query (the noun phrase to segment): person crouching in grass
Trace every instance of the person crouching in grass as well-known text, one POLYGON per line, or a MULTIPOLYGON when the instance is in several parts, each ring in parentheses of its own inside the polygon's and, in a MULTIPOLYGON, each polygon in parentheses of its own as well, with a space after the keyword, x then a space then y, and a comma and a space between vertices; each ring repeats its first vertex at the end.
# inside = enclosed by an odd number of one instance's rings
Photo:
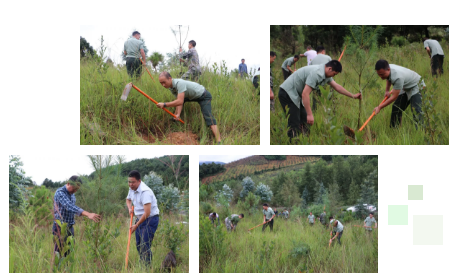
POLYGON ((210 126, 218 144, 221 144, 221 139, 216 120, 213 115, 211 104, 212 96, 209 91, 206 90, 205 87, 197 83, 181 79, 173 79, 168 71, 160 73, 159 80, 162 86, 170 90, 177 99, 171 102, 161 102, 157 104, 157 108, 176 107, 175 116, 178 121, 184 104, 183 103, 193 101, 198 102, 200 105, 204 120, 206 121, 207 126, 210 126))
POLYGON ((236 230, 236 227, 240 219, 244 218, 244 214, 236 215, 238 214, 232 214, 231 216, 226 218, 225 220, 225 224, 227 229, 227 231, 231 232, 236 230))

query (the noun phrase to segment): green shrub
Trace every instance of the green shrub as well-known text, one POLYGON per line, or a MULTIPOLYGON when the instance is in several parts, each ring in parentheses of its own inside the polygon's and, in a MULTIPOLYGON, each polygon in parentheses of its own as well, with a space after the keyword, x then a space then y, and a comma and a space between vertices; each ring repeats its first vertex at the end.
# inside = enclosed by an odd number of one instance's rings
POLYGON ((209 214, 213 212, 213 209, 210 203, 204 202, 200 202, 200 210, 202 214, 209 214))
POLYGON ((32 211, 35 218, 35 224, 42 225, 51 223, 52 215, 52 204, 53 199, 52 194, 44 185, 40 187, 35 187, 32 192, 32 196, 29 200, 29 209, 32 211))
POLYGON ((214 228, 210 220, 205 215, 200 215, 199 234, 199 243, 200 263, 200 267, 203 267, 210 263, 213 257, 217 258, 226 256, 226 248, 224 244, 224 240, 226 236, 226 231, 224 225, 219 225, 214 228))
POLYGON ((394 36, 391 41, 391 44, 395 46, 401 47, 407 45, 409 43, 405 37, 401 36, 394 36))
POLYGON ((178 225, 173 225, 167 220, 166 220, 162 223, 160 231, 163 236, 163 238, 164 246, 173 251, 176 255, 180 249, 181 244, 187 239, 188 232, 189 231, 185 230, 185 226, 181 223, 178 225))

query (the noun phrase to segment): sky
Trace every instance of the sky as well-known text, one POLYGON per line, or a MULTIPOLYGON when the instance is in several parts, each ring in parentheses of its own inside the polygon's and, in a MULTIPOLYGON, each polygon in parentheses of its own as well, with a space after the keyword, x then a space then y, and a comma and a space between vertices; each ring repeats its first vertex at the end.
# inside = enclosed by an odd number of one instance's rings
MULTIPOLYGON (((94 170, 90 163, 90 161, 88 157, 84 155, 63 155, 59 156, 35 155, 21 155, 22 167, 28 177, 29 177, 39 185, 41 185, 46 178, 51 179, 53 182, 66 180, 73 175, 87 175, 93 172, 94 170)), ((137 155, 139 154, 125 155, 125 163, 139 158, 151 158, 164 156, 162 154, 151 154, 149 157, 148 153, 137 155)))
MULTIPOLYGON (((254 42, 260 40, 254 33, 245 28, 239 28, 231 27, 225 24, 221 25, 215 24, 204 24, 202 25, 193 25, 189 26, 189 31, 183 47, 183 49, 188 50, 188 41, 193 40, 197 43, 196 48, 200 58, 200 63, 204 66, 209 63, 210 68, 214 62, 220 63, 224 59, 229 71, 238 67, 242 58, 245 59, 249 73, 250 68, 257 68, 261 65, 259 59, 261 51, 254 42)), ((125 42, 135 29, 139 31, 149 51, 148 55, 155 51, 159 52, 163 54, 170 53, 179 48, 179 36, 175 37, 170 27, 175 28, 175 25, 171 26, 170 25, 162 26, 144 26, 140 25, 118 26, 80 26, 80 35, 95 49, 99 49, 101 35, 103 35, 104 43, 108 48, 106 51, 107 55, 116 63, 122 63, 121 54, 125 42)), ((181 43, 185 40, 183 35, 181 43)))
POLYGON ((201 155, 200 154, 199 159, 200 162, 205 161, 211 161, 228 163, 234 161, 251 156, 252 155, 201 155))

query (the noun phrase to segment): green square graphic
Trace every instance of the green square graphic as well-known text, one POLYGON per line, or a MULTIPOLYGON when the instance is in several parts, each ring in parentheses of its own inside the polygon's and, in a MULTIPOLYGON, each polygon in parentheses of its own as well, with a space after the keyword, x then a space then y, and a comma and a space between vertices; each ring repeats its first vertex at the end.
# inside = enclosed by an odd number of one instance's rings
POLYGON ((423 200, 423 185, 408 185, 408 200, 423 200))
POLYGON ((413 215, 413 245, 443 245, 443 215, 413 215))
POLYGON ((408 205, 389 205, 388 208, 388 225, 408 225, 408 205))

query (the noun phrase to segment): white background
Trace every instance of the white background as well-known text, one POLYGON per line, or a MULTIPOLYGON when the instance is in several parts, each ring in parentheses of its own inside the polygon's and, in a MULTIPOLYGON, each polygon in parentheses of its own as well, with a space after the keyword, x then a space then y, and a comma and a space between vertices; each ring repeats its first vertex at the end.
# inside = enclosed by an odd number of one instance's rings
MULTIPOLYGON (((262 72, 261 91, 261 146, 208 147, 148 146, 79 146, 79 74, 78 39, 81 25, 132 25, 149 24, 153 25, 196 24, 220 25, 226 29, 226 35, 243 31, 255 38, 252 43, 244 43, 231 39, 218 39, 216 35, 211 36, 219 43, 225 43, 231 48, 249 48, 260 53, 262 71, 268 71, 269 24, 447 24, 447 17, 442 12, 448 5, 434 0, 432 7, 423 2, 396 1, 382 2, 350 1, 323 1, 317 2, 285 1, 281 2, 255 1, 159 1, 79 1, 68 3, 61 1, 23 1, 2 4, 1 29, 2 40, 0 44, 3 60, 1 67, 2 93, 0 109, 2 122, 1 141, 1 178, 3 178, 1 226, 3 243, 7 241, 8 217, 7 163, 9 154, 50 155, 120 154, 129 155, 147 152, 150 158, 154 154, 190 154, 190 272, 198 272, 198 155, 251 154, 299 154, 304 155, 335 154, 379 154, 379 168, 379 272, 442 272, 447 269, 448 245, 447 182, 447 161, 448 147, 406 146, 373 146, 355 147, 325 146, 269 147, 269 123, 268 72, 262 72), (413 246, 412 220, 414 214, 444 214, 445 237, 443 246, 413 246), (389 204, 409 204, 409 226, 387 226, 387 210, 389 204), (424 184, 424 201, 407 201, 407 188, 408 184, 424 184)), ((5 265, 8 261, 8 246, 2 243, 1 258, 5 265)))

